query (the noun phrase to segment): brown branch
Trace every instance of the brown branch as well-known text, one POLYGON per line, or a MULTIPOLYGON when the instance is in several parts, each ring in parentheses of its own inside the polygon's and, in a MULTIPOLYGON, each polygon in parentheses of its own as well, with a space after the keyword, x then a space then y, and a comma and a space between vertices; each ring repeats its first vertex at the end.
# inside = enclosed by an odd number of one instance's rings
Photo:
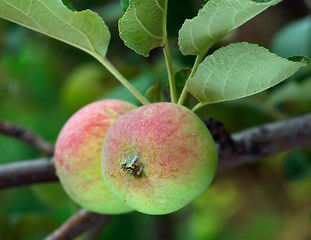
POLYGON ((44 158, 46 159, 30 160, 12 163, 2 164, 0 166, 0 189, 2 189, 16 186, 27 185, 36 183, 55 181, 59 180, 55 173, 54 161, 51 159, 44 158))
POLYGON ((248 129, 232 135, 232 144, 219 146, 219 171, 222 171, 242 165, 252 163, 262 158, 293 149, 311 146, 311 114, 306 115, 290 119, 285 121, 267 124, 248 129))
MULTIPOLYGON (((302 116, 285 121, 267 124, 249 129, 229 136, 223 128, 220 123, 209 123, 208 126, 213 126, 212 133, 216 140, 219 151, 219 165, 218 170, 222 171, 242 165, 254 162, 264 157, 270 156, 277 153, 307 146, 311 146, 311 114, 302 116), (217 127, 221 130, 216 130, 217 127)), ((53 162, 43 159, 35 161, 33 160, 0 165, 0 189, 9 187, 49 181, 57 181, 53 162)))
POLYGON ((82 209, 79 211, 62 225, 47 237, 46 236, 45 240, 67 240, 73 239, 78 236, 82 234, 86 231, 95 227, 99 224, 102 228, 109 222, 110 216, 104 215, 99 214, 91 212, 85 209, 82 209))
POLYGON ((33 148, 47 155, 48 156, 52 156, 54 151, 54 147, 49 143, 42 138, 42 137, 28 129, 21 127, 6 121, 0 119, 0 134, 2 134, 8 136, 13 137, 26 143, 33 148))

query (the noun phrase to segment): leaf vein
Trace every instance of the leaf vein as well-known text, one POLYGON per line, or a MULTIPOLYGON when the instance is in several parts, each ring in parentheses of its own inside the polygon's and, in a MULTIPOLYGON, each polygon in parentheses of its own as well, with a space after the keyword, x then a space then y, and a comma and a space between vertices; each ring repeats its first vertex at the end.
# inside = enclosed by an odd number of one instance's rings
MULTIPOLYGON (((49 12, 61 21, 66 25, 75 30, 83 36, 86 40, 88 44, 91 51, 95 52, 93 45, 90 40, 86 35, 86 34, 79 29, 74 26, 75 25, 69 24, 63 19, 53 12, 53 10, 48 7, 43 1, 39 0, 38 0, 49 12)), ((42 33, 53 36, 57 36, 58 35, 51 34, 42 27, 37 21, 32 18, 30 14, 31 12, 31 5, 27 11, 29 11, 28 15, 24 10, 18 8, 12 4, 5 0, 3 0, 5 3, 15 9, 21 13, 26 17, 32 21, 39 29, 42 33)), ((33 0, 31 0, 31 3, 33 3, 33 0)))
POLYGON ((244 56, 249 54, 249 52, 247 51, 242 54, 232 62, 232 64, 230 68, 227 72, 225 79, 225 85, 223 89, 223 94, 222 92, 224 99, 225 97, 225 96, 226 90, 227 92, 229 78, 232 73, 232 69, 237 68, 235 67, 239 67, 239 64, 237 64, 240 59, 244 56))
MULTIPOLYGON (((85 38, 88 43, 91 50, 91 51, 95 52, 95 50, 93 46, 93 45, 90 40, 86 35, 86 34, 79 29, 74 26, 75 25, 69 24, 65 21, 65 20, 61 18, 50 9, 41 1, 40 1, 42 4, 46 6, 46 7, 51 13, 52 14, 59 19, 66 25, 67 25, 73 29, 74 29, 78 32, 85 38)), ((68 11, 70 11, 69 9, 68 11)))
POLYGON ((159 9, 163 12, 166 10, 160 5, 159 0, 155 0, 155 2, 159 9))
POLYGON ((200 50, 195 42, 194 38, 193 37, 193 28, 191 28, 191 32, 190 37, 193 44, 193 46, 196 50, 200 52, 202 50, 200 50))
MULTIPOLYGON (((40 31, 44 33, 44 30, 41 25, 36 22, 33 18, 28 15, 27 15, 20 9, 15 6, 4 0, 3 0, 6 4, 10 6, 14 9, 15 9, 19 12, 24 15, 29 19, 36 25, 37 25, 37 26, 40 30, 40 31)), ((30 11, 31 9, 29 8, 28 10, 30 11)))
POLYGON ((156 39, 163 39, 161 38, 163 37, 159 36, 153 34, 146 28, 138 17, 137 15, 137 11, 135 7, 134 9, 135 13, 135 18, 138 22, 142 28, 147 34, 156 39))

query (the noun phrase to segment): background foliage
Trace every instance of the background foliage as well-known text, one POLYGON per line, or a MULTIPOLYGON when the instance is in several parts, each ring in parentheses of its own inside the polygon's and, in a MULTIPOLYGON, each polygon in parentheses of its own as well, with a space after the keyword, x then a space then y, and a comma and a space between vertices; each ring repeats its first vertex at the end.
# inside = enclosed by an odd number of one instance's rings
MULTIPOLYGON (((311 198, 311 148, 306 148, 287 153, 283 153, 262 161, 255 165, 242 167, 218 175, 209 189, 186 208, 167 216, 149 216, 138 213, 132 213, 113 217, 109 224, 102 232, 101 239, 215 239, 223 240, 245 239, 293 239, 302 240, 311 238, 310 226, 311 198)), ((127 100, 138 104, 134 97, 91 57, 79 50, 1 19, 0 24, 0 117, 31 129, 39 133, 47 140, 55 142, 57 135, 65 121, 78 109, 84 105, 95 100, 105 98, 117 98, 127 100)), ((51 183, 0 191, 0 239, 41 239, 62 223, 79 208, 67 196, 58 183, 51 183)), ((264 123, 283 119, 311 112, 311 69, 310 65, 280 85, 260 94, 239 100, 211 105, 197 111, 201 117, 213 117, 223 122, 231 132, 264 123)), ((286 1, 266 11, 241 27, 220 42, 217 47, 233 42, 246 41, 265 46, 282 57, 297 55, 304 55, 311 58, 311 18, 303 1, 286 1)), ((104 19, 112 34, 111 43, 108 50, 108 57, 117 67, 143 93, 160 79, 164 88, 167 82, 166 72, 162 52, 158 49, 152 50, 150 58, 144 58, 127 49, 118 36, 117 21, 123 13, 120 1, 95 0, 89 1, 75 0, 70 7, 80 10, 89 8, 99 13, 104 19)), ((175 69, 192 65, 193 57, 184 57, 179 53, 177 45, 177 32, 185 18, 193 18, 204 1, 184 0, 177 1, 171 0, 168 9, 168 32, 175 69)), ((14 162, 41 157, 39 153, 20 142, 0 135, 0 163, 14 162)))

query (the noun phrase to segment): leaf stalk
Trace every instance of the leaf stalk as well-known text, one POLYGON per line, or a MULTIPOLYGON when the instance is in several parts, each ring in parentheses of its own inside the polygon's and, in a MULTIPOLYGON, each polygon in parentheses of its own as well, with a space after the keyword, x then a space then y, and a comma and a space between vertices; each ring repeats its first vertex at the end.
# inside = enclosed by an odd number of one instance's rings
POLYGON ((170 53, 168 43, 167 37, 165 36, 163 40, 164 41, 164 45, 163 49, 167 67, 169 80, 170 92, 171 102, 176 103, 177 103, 177 96, 176 85, 175 80, 173 67, 170 53))
POLYGON ((106 57, 102 57, 101 55, 97 54, 91 54, 113 75, 124 87, 125 87, 144 105, 146 105, 150 103, 132 84, 118 71, 115 67, 106 57))
POLYGON ((177 104, 182 105, 183 105, 186 98, 188 94, 187 85, 187 81, 191 78, 193 77, 196 72, 199 65, 203 60, 205 56, 205 54, 199 54, 201 55, 197 55, 196 59, 190 74, 183 89, 178 101, 177 104))
POLYGON ((169 81, 170 91, 171 102, 176 103, 177 103, 177 93, 175 80, 173 67, 172 60, 169 48, 168 38, 167 37, 167 9, 168 1, 166 1, 163 17, 163 50, 165 58, 169 81))
POLYGON ((196 111, 204 105, 200 102, 192 108, 191 111, 194 112, 196 111))

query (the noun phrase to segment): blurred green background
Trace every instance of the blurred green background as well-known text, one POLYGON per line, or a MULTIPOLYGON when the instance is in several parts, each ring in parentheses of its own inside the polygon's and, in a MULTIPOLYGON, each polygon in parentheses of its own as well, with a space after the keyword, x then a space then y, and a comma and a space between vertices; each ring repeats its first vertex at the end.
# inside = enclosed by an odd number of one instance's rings
MULTIPOLYGON (((211 187, 184 209, 165 216, 150 216, 136 213, 114 216, 102 232, 98 239, 167 239, 262 240, 278 239, 285 240, 311 240, 311 147, 277 155, 263 160, 254 165, 241 167, 217 175, 211 187)), ((0 117, 6 120, 31 129, 41 135, 50 142, 54 143, 61 128, 66 121, 76 110, 93 101, 105 98, 119 98, 138 104, 134 97, 124 88, 97 62, 85 53, 72 47, 4 20, 0 18, 0 117)), ((80 208, 67 197, 58 182, 4 190, 0 192, 0 240, 26 239, 30 240, 41 239, 46 236, 80 208)), ((268 122, 281 120, 311 112, 311 66, 309 65, 281 84, 269 90, 251 97, 226 103, 216 104, 201 109, 198 113, 201 117, 212 117, 224 122, 228 129, 233 132, 268 122)), ((266 11, 238 29, 217 44, 216 48, 231 42, 246 41, 262 45, 281 56, 305 55, 311 58, 311 20, 306 1, 284 0, 282 3, 266 11)), ((120 1, 94 0, 76 0, 71 2, 75 9, 81 10, 89 8, 99 13, 104 19, 112 34, 108 57, 116 66, 141 92, 145 92, 160 79, 164 89, 167 82, 165 64, 161 49, 152 50, 150 58, 143 58, 125 47, 118 36, 117 22, 123 13, 120 1)), ((185 18, 193 18, 203 2, 199 0, 169 0, 168 30, 175 69, 192 66, 193 57, 185 57, 180 54, 177 45, 177 33, 185 18)), ((0 164, 38 158, 42 155, 19 141, 0 135, 0 164)))

